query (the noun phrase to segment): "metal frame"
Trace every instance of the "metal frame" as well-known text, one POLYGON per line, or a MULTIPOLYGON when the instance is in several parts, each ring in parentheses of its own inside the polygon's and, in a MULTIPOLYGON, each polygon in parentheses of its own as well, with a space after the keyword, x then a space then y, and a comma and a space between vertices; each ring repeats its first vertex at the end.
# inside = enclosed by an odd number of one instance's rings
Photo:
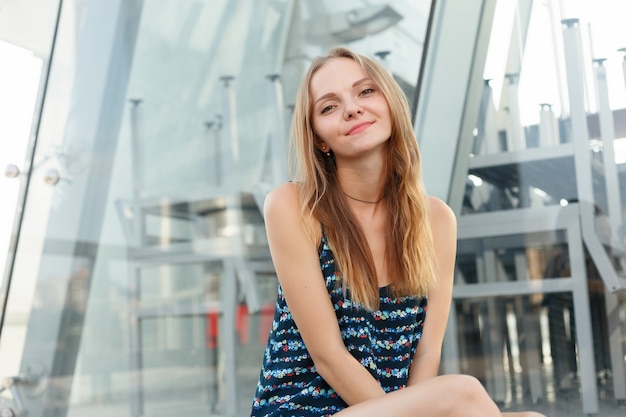
MULTIPOLYGON (((215 155, 216 159, 221 158, 220 171, 216 173, 217 183, 215 188, 196 194, 147 198, 142 196, 142 167, 138 164, 133 165, 133 197, 131 203, 132 216, 128 219, 122 215, 125 209, 117 207, 125 234, 129 239, 128 259, 131 282, 129 294, 130 318, 129 328, 131 385, 130 407, 132 416, 144 415, 144 398, 142 370, 143 364, 141 321, 148 318, 213 314, 220 313, 218 353, 210 355, 216 360, 216 374, 214 388, 208 397, 225 399, 224 415, 237 416, 236 345, 236 312, 238 301, 237 282, 241 284, 250 313, 260 311, 260 303, 255 273, 259 271, 273 271, 267 247, 246 244, 243 234, 243 224, 242 212, 244 204, 255 204, 253 196, 241 192, 237 170, 238 161, 236 107, 232 76, 223 77, 223 94, 222 131, 214 136, 222 153, 215 155), (142 268, 156 265, 219 262, 223 268, 221 279, 219 301, 191 305, 185 304, 171 304, 149 308, 142 307, 140 282, 142 268), (162 205, 165 200, 171 207, 179 203, 200 202, 207 206, 224 211, 227 225, 233 225, 237 228, 231 236, 215 237, 194 237, 191 242, 169 244, 165 247, 147 245, 144 219, 146 211, 162 205)), ((136 160, 141 160, 141 127, 140 100, 131 100, 131 144, 136 160)), ((162 216, 181 216, 168 210, 156 210, 162 216)), ((188 220, 195 221, 192 214, 187 213, 188 220)), ((118 201, 118 206, 125 204, 118 201)))
MULTIPOLYGON (((487 248, 477 257, 485 259, 484 276, 479 284, 454 285, 454 300, 532 294, 543 294, 557 292, 571 292, 573 296, 577 332, 576 336, 580 359, 580 380, 582 392, 583 411, 588 414, 596 414, 598 410, 598 398, 589 302, 580 221, 580 206, 573 204, 564 207, 548 207, 541 209, 524 209, 462 216, 459 221, 459 240, 482 238, 487 238, 543 232, 566 231, 572 275, 568 278, 560 278, 536 280, 520 279, 525 276, 525 263, 516 258, 516 266, 523 266, 517 272, 518 281, 499 282, 498 265, 494 255, 493 249, 487 248)), ((493 361, 492 374, 488 376, 488 388, 495 401, 504 401, 504 370, 493 361)), ((540 399, 541 382, 538 376, 538 369, 531 369, 528 376, 533 399, 540 399)), ((492 332, 486 342, 501 352, 503 345, 502 336, 492 332)), ((538 358, 531 356, 528 351, 527 363, 529 367, 539 364, 538 358)), ((458 344, 458 336, 446 338, 446 343, 458 344)))
MULTIPOLYGON (((429 144, 455 149, 457 159, 452 162, 432 157, 424 163, 424 177, 436 176, 440 182, 429 188, 436 196, 448 196, 448 202, 459 217, 459 239, 531 233, 535 231, 555 232, 566 229, 572 269, 572 277, 537 281, 522 279, 525 275, 523 258, 516 258, 518 280, 514 282, 497 282, 498 266, 494 256, 488 250, 478 255, 481 260, 477 266, 479 274, 491 275, 491 282, 471 285, 456 284, 454 288, 454 299, 571 291, 574 299, 578 333, 577 340, 581 363, 580 367, 583 408, 588 415, 598 412, 598 400, 591 331, 589 301, 584 262, 583 242, 587 247, 606 286, 611 292, 626 288, 626 280, 617 274, 595 228, 592 164, 589 153, 584 96, 584 84, 580 72, 582 65, 576 22, 566 21, 563 33, 567 64, 567 75, 571 108, 572 142, 534 149, 521 149, 499 154, 481 156, 469 155, 478 148, 485 128, 480 122, 487 112, 485 106, 486 90, 478 91, 478 84, 482 77, 476 75, 482 68, 487 41, 485 34, 489 33, 494 11, 485 6, 484 24, 476 28, 476 50, 470 78, 475 81, 465 90, 463 115, 457 138, 453 146, 442 145, 442 141, 431 130, 436 123, 429 119, 429 124, 425 129, 418 125, 428 118, 422 106, 417 118, 419 136, 425 132, 433 134, 432 138, 426 137, 421 147, 425 155, 437 154, 436 150, 429 148, 429 144), (579 203, 563 207, 545 207, 467 215, 460 215, 469 170, 474 168, 489 169, 494 166, 548 160, 553 158, 569 159, 576 178, 573 188, 579 203), (471 135, 476 125, 478 119, 478 135, 471 135), (483 106, 476 106, 481 100, 481 91, 483 106), (476 141, 467 140, 475 136, 476 141)), ((615 396, 619 401, 626 393, 623 375, 623 347, 616 342, 621 339, 620 330, 613 317, 610 322, 611 354, 616 374, 614 381, 615 396)), ((455 306, 453 305, 444 344, 444 372, 459 372, 458 339, 455 306)), ((618 235, 612 238, 613 246, 620 254, 625 253, 620 242, 623 234, 621 216, 613 215, 610 222, 618 235)), ((616 175, 609 166, 605 166, 607 195, 619 189, 616 175)), ((502 394, 498 388, 501 384, 496 371, 487 383, 496 400, 501 400, 502 394)), ((540 398, 541 385, 535 370, 529 376, 533 399, 540 398)), ((604 131, 608 131, 605 141, 611 139, 606 109, 601 121, 604 131)), ((452 117, 447 109, 445 112, 448 122, 457 120, 456 107, 451 105, 452 117)), ((611 213, 621 213, 613 197, 609 202, 611 213)), ((607 312, 616 312, 615 299, 607 300, 607 312)), ((446 25, 439 21, 435 32, 437 40, 446 25)), ((602 70, 600 62, 596 74, 602 89, 602 70)), ((529 7, 517 12, 529 18, 529 7)), ((433 68, 438 62, 435 56, 428 62, 433 68)), ((529 367, 538 363, 529 357, 526 361, 529 367)), ((611 159, 611 143, 604 159, 611 159)), ((544 109, 544 119, 552 114, 550 109, 544 109)), ((423 100, 430 101, 430 89, 423 100)), ((543 130, 555 128, 546 125, 543 130)), ((448 65, 455 59, 448 58, 448 65)))

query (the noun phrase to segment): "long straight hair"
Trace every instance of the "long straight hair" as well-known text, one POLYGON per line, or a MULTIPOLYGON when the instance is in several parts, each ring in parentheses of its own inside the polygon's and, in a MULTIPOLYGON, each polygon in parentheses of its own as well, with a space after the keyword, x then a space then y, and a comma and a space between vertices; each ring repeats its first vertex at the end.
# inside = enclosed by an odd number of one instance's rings
MULTIPOLYGON (((374 261, 362 228, 356 218, 338 184, 334 158, 328 156, 315 146, 315 133, 312 126, 312 100, 310 85, 313 75, 331 59, 346 58, 354 60, 372 80, 386 99, 390 109, 392 127, 390 139, 386 142, 387 157, 384 189, 388 211, 385 261, 390 277, 392 295, 396 297, 409 296, 425 296, 437 286, 435 271, 435 259, 430 221, 429 204, 421 176, 420 155, 413 129, 407 99, 397 83, 385 69, 375 61, 345 48, 332 48, 326 56, 316 58, 310 66, 300 86, 295 105, 290 137, 290 155, 294 171, 293 180, 299 184, 303 220, 312 217, 324 225, 330 246, 335 256, 335 264, 343 286, 349 288, 351 301, 370 309, 378 309, 380 300, 378 283, 374 261)), ((308 231, 316 236, 320 232, 308 231)))

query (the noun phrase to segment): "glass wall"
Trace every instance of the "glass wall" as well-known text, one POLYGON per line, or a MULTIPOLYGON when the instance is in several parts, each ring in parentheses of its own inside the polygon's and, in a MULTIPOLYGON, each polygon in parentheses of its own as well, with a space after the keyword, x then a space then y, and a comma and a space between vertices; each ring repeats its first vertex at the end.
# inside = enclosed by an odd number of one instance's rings
POLYGON ((11 244, 19 230, 14 221, 16 214, 16 207, 21 206, 23 198, 19 190, 25 185, 28 175, 33 143, 31 139, 35 136, 41 103, 44 93, 48 66, 58 13, 58 1, 44 2, 36 0, 3 4, 0 14, 0 92, 0 166, 3 174, 0 178, 0 193, 2 200, 0 207, 0 296, 3 300, 9 283, 5 281, 4 273, 8 254, 13 251, 11 244), (30 16, 31 8, 37 8, 41 11, 34 17, 30 16))
MULTIPOLYGON (((273 313, 277 282, 269 256, 260 207, 268 190, 287 179, 286 152, 287 134, 296 88, 310 60, 339 43, 380 60, 402 86, 411 103, 421 100, 416 117, 427 188, 448 201, 458 215, 459 235, 454 300, 444 346, 442 370, 477 375, 503 410, 536 409, 555 416, 620 415, 626 396, 626 325, 624 264, 624 140, 626 132, 623 8, 620 1, 481 1, 451 0, 436 2, 431 43, 424 45, 432 2, 398 0, 288 1, 63 0, 57 33, 53 31, 60 3, 31 0, 0 5, 0 86, 21 91, 19 103, 0 93, 0 134, 19 135, 15 149, 0 141, 0 162, 16 164, 7 172, 15 179, 0 184, 13 188, 3 195, 0 223, 11 229, 20 193, 27 198, 18 211, 19 240, 14 259, 9 255, 2 290, 8 290, 0 348, 0 377, 9 377, 0 395, 0 407, 9 407, 21 416, 232 416, 248 414, 273 313), (20 165, 37 139, 32 166, 20 165), (54 36, 56 40, 50 73, 45 72, 54 36), (426 74, 418 98, 416 91, 421 70, 426 74), (5 117, 18 107, 25 118, 5 117), (429 49, 425 68, 419 68, 426 45, 429 49), (17 23, 29 20, 39 31, 17 23)), ((0 257, 16 234, 0 231, 0 257)))
POLYGON ((483 75, 484 85, 473 101, 478 118, 471 121, 471 131, 461 132, 459 154, 455 162, 456 175, 450 188, 450 203, 459 216, 459 244, 451 332, 446 342, 455 347, 449 361, 458 361, 457 369, 478 376, 498 403, 507 410, 525 409, 538 404, 548 415, 618 415, 626 399, 625 369, 626 325, 624 258, 624 204, 626 192, 622 143, 626 134, 626 99, 624 57, 626 35, 617 16, 626 11, 619 1, 521 1, 496 3, 483 75))
POLYGON ((41 160, 33 160, 33 149, 48 75, 48 71, 58 15, 59 1, 26 0, 18 2, 1 2, 0 7, 0 333, 0 376, 17 375, 20 364, 8 358, 21 355, 27 325, 28 299, 32 297, 32 286, 17 285, 13 287, 13 297, 22 301, 8 317, 3 312, 11 282, 15 283, 19 278, 12 279, 12 266, 15 253, 15 243, 20 232, 20 224, 27 183, 31 173, 33 164, 40 164, 41 160), (31 14, 34 9, 39 10, 36 15, 31 14))
POLYGON ((14 379, 0 397, 20 415, 47 416, 172 416, 245 415, 249 412, 273 313, 277 282, 269 256, 260 207, 269 188, 286 180, 286 138, 297 84, 311 59, 340 43, 381 60, 412 100, 417 83, 430 5, 429 1, 217 1, 184 2, 169 0, 124 1, 64 0, 36 153, 43 162, 34 169, 27 200, 6 313, 7 321, 20 317, 21 336, 0 345, 0 360, 14 379))

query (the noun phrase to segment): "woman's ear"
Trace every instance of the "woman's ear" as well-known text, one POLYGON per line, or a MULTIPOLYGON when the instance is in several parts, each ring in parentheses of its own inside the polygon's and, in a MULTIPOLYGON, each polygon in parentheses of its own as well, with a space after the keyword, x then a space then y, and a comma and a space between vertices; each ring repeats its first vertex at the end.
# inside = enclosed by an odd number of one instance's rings
POLYGON ((313 132, 313 140, 317 148, 324 153, 327 153, 331 151, 330 147, 322 140, 320 139, 318 135, 313 132))
POLYGON ((329 152, 330 149, 326 143, 321 141, 319 141, 316 143, 316 147, 324 153, 329 152))

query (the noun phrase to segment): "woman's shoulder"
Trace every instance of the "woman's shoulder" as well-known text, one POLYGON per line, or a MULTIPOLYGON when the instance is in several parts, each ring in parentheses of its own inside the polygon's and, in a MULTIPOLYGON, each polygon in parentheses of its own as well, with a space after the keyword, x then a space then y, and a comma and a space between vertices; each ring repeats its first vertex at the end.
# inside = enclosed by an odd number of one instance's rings
POLYGON ((269 192, 266 197, 263 210, 266 224, 278 224, 282 227, 292 227, 295 229, 314 230, 319 223, 312 216, 308 216, 302 206, 301 191, 301 184, 290 182, 278 186, 269 192))
POLYGON ((456 217, 452 209, 442 200, 438 198, 433 196, 429 196, 428 199, 430 211, 431 223, 433 227, 440 226, 449 226, 456 227, 456 217))
POLYGON ((300 190, 299 192, 300 185, 292 182, 288 182, 278 186, 270 191, 266 196, 263 209, 265 216, 274 214, 283 215, 291 213, 300 213, 301 211, 300 190))

